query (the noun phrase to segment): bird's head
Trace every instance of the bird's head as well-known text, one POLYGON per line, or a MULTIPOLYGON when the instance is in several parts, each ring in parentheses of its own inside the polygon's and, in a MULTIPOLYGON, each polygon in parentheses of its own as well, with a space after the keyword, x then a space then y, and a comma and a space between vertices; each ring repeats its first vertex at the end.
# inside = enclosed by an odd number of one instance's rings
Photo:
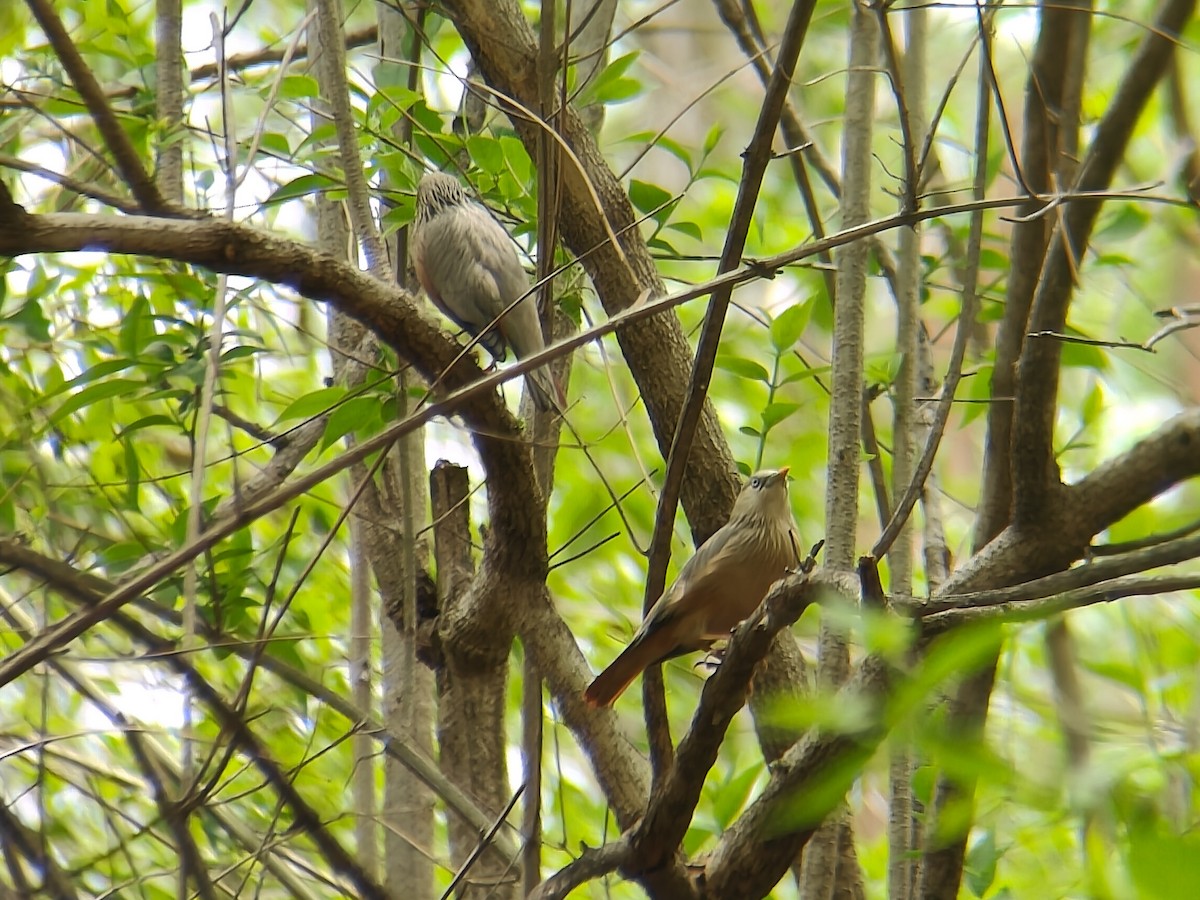
POLYGON ((785 466, 775 470, 760 470, 752 475, 737 497, 730 519, 732 521, 743 518, 780 519, 790 520, 791 514, 788 500, 787 479, 789 468, 785 466))
POLYGON ((427 221, 446 209, 468 202, 469 198, 459 181, 451 175, 439 171, 424 175, 418 184, 416 198, 416 221, 421 222, 427 221))

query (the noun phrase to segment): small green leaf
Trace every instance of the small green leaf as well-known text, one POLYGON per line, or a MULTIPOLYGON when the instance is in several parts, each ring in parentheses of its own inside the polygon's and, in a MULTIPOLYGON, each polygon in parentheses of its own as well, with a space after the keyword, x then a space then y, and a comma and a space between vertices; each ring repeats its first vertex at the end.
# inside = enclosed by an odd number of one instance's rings
POLYGON ((716 123, 709 130, 705 138, 703 146, 703 151, 706 157, 712 152, 723 135, 724 129, 720 123, 716 123))
POLYGON ((341 401, 346 395, 346 389, 341 386, 330 386, 304 395, 291 402, 277 418, 278 423, 294 419, 306 419, 321 415, 329 411, 341 401))
POLYGON ((139 492, 141 467, 136 448, 136 441, 125 437, 121 442, 123 446, 124 458, 126 492, 126 506, 132 510, 139 510, 139 492))
POLYGON ((975 896, 982 898, 994 882, 998 860, 1001 855, 997 849, 994 832, 989 829, 968 849, 965 864, 965 880, 968 887, 975 896))
POLYGON ((716 367, 747 379, 769 384, 770 376, 767 370, 760 364, 752 360, 734 356, 722 354, 716 358, 716 367))
POLYGON ((628 98, 641 90, 641 84, 633 79, 624 77, 626 72, 638 57, 639 53, 635 51, 618 58, 605 67, 603 71, 584 88, 577 100, 577 107, 583 107, 598 103, 606 103, 628 98))
POLYGON ((0 321, 18 326, 30 338, 36 341, 50 341, 50 324, 36 299, 30 298, 17 310, 0 321))
POLYGON ((1097 423, 1105 405, 1103 392, 1098 381, 1093 383, 1085 398, 1081 411, 1081 420, 1086 425, 1093 425, 1097 423))
POLYGON ((286 159, 291 158, 292 152, 286 136, 276 132, 263 132, 259 144, 260 148, 266 155, 286 159))
POLYGON ((651 137, 655 142, 655 146, 669 153, 677 158, 687 166, 690 172, 693 166, 692 157, 690 151, 681 143, 666 136, 655 133, 651 137))
POLYGON ((1006 271, 1011 268, 1008 256, 1000 251, 989 248, 983 248, 980 252, 980 268, 992 271, 1006 271))
POLYGON ((814 301, 810 298, 806 301, 792 305, 772 321, 770 325, 770 334, 773 345, 777 351, 781 353, 791 349, 795 345, 807 326, 810 319, 814 301))
POLYGON ((497 175, 506 169, 503 149, 498 141, 494 138, 478 135, 473 135, 467 138, 466 144, 471 159, 480 169, 493 176, 497 175))
POLYGON ((1103 216, 1095 234, 1095 240, 1125 241, 1137 236, 1145 229, 1150 220, 1149 213, 1141 207, 1134 204, 1120 204, 1107 207, 1108 212, 1103 216))
POLYGON ((310 173, 301 176, 281 186, 265 201, 264 205, 274 204, 302 197, 332 188, 341 186, 325 175, 310 173))
POLYGON ((768 405, 761 413, 761 419, 764 433, 769 431, 776 425, 793 414, 800 408, 800 404, 794 403, 775 402, 768 405))
POLYGON ((150 310, 148 300, 143 296, 137 296, 122 320, 120 325, 119 344, 121 348, 127 355, 136 357, 155 335, 153 323, 149 316, 150 310))
POLYGON ((680 221, 681 222, 672 222, 666 225, 665 227, 682 233, 698 241, 702 241, 703 235, 701 229, 696 223, 680 221))
POLYGON ((651 213, 660 214, 675 196, 659 186, 634 179, 630 181, 629 196, 632 203, 640 212, 647 214, 651 213))
MULTIPOLYGON (((1100 372, 1107 371, 1110 367, 1109 358, 1105 349, 1101 347, 1073 342, 1065 342, 1062 349, 1062 366, 1067 367, 1073 367, 1090 369, 1100 372)), ((1076 329, 1068 328, 1067 334, 1080 334, 1076 329)))
POLYGON ((121 395, 135 392, 146 387, 143 381, 133 379, 118 378, 90 385, 65 400, 49 418, 49 424, 54 425, 70 414, 99 401, 121 395))
POLYGON ((283 78, 279 90, 279 97, 297 100, 316 98, 320 94, 318 81, 313 77, 304 75, 288 75, 283 78))
POLYGON ((149 427, 162 426, 167 426, 173 428, 177 428, 178 424, 175 420, 165 415, 158 414, 143 417, 128 425, 118 431, 117 436, 123 439, 127 436, 135 432, 149 427))
POLYGON ((816 366, 793 373, 789 375, 780 381, 778 386, 782 386, 788 384, 813 378, 828 375, 831 371, 831 366, 816 366))
POLYGON ((993 370, 992 365, 984 365, 973 373, 973 377, 963 378, 956 393, 957 399, 961 401, 972 401, 955 404, 962 412, 963 417, 962 422, 964 426, 986 413, 991 397, 993 370))
POLYGON ((326 449, 347 434, 373 424, 377 425, 381 422, 380 403, 375 396, 359 396, 347 400, 336 408, 329 416, 321 442, 321 450, 326 449))
POLYGON ((221 358, 222 362, 230 362, 249 357, 265 352, 265 348, 247 345, 238 345, 222 353, 221 358))

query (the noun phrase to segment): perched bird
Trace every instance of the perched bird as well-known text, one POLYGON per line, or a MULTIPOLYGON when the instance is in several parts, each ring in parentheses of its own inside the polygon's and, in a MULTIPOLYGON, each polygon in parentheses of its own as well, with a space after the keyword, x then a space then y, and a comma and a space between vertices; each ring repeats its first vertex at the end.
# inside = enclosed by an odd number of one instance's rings
MULTIPOLYGON (((482 205, 471 199, 455 177, 444 173, 425 174, 417 188, 416 210, 410 245, 417 277, 433 303, 448 317, 483 344, 497 361, 504 360, 510 345, 519 359, 541 352, 545 345, 534 296, 530 292, 530 281, 519 260, 510 236, 482 205)), ((544 410, 564 407, 564 397, 544 367, 527 373, 526 382, 538 407, 544 410)))
POLYGON ((654 664, 694 650, 707 649, 717 640, 726 638, 734 627, 758 607, 772 584, 798 563, 798 535, 788 498, 786 478, 789 469, 757 471, 738 494, 729 522, 710 537, 684 565, 676 581, 654 604, 629 645, 588 687, 583 695, 591 706, 610 706, 641 671, 654 664))

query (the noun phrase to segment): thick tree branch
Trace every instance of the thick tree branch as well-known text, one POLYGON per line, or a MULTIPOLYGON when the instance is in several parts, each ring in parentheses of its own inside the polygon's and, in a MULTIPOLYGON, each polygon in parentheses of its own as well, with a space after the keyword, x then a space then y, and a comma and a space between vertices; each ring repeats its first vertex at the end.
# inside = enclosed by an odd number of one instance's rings
POLYGON ((838 583, 832 579, 801 574, 778 581, 755 612, 737 627, 715 673, 706 682, 688 731, 678 746, 673 764, 651 795, 647 810, 630 837, 632 855, 623 868, 628 873, 653 871, 666 864, 679 847, 689 825, 702 788, 734 716, 743 707, 749 695, 754 673, 769 649, 776 634, 793 624, 820 595, 838 583))
POLYGON ((1131 597, 1160 595, 1174 592, 1193 591, 1200 588, 1200 574, 1174 574, 1156 576, 1132 575, 1099 582, 1048 596, 1016 599, 1005 602, 946 610, 923 619, 923 635, 928 638, 968 624, 991 620, 1014 622, 1041 620, 1071 610, 1131 597))
POLYGON ((835 808, 888 731, 881 707, 894 679, 890 664, 878 657, 868 657, 841 691, 845 696, 874 705, 870 723, 858 732, 817 731, 792 747, 772 769, 772 777, 766 788, 724 835, 705 867, 705 884, 709 896, 727 899, 765 897, 801 851, 828 812, 835 808))
MULTIPOLYGON (((1013 456, 1016 522, 1032 524, 1042 522, 1058 501, 1058 474, 1054 456, 1053 437, 1061 359, 1061 343, 1052 339, 1026 342, 1018 370, 1013 439, 1013 456)), ((1195 12, 1196 0, 1166 0, 1153 25, 1149 27, 1115 95, 1100 122, 1083 163, 1075 187, 1087 191, 1103 190, 1109 186, 1139 119, 1169 63, 1181 29, 1195 12)), ((1076 278, 1102 203, 1094 201, 1073 204, 1061 213, 1035 295, 1028 330, 1063 332, 1076 278)))
POLYGON ((1178 414, 1125 452, 1104 462, 1080 481, 1068 487, 1065 493, 1066 513, 1078 523, 1077 531, 1093 536, 1183 480, 1200 475, 1200 408, 1194 408, 1178 414))
MULTIPOLYGON (((637 228, 631 203, 574 107, 565 106, 559 132, 582 165, 583 171, 565 162, 562 167, 560 224, 564 243, 580 259, 610 317, 636 304, 646 291, 654 298, 666 290, 637 228), (620 253, 611 245, 609 230, 620 235, 620 253), (598 196, 602 209, 597 211, 594 199, 598 196)), ((444 5, 491 87, 529 109, 538 109, 537 40, 516 0, 451 0, 444 5)), ((692 354, 676 316, 655 316, 635 328, 620 328, 616 333, 626 360, 644 399, 661 453, 666 458, 683 403, 692 354)), ((683 484, 681 499, 698 545, 725 522, 739 486, 735 466, 711 406, 706 404, 683 484)), ((542 125, 511 108, 506 110, 531 156, 535 156, 542 125)))

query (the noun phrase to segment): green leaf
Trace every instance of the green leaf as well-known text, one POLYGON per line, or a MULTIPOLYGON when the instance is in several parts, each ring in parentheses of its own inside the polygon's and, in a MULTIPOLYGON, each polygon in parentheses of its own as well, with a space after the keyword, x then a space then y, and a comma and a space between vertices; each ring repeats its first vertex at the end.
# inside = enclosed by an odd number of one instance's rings
POLYGON ((0 321, 13 324, 21 329, 30 339, 40 342, 46 342, 50 340, 50 323, 44 314, 38 301, 31 297, 17 310, 0 321))
POLYGON ((283 98, 295 100, 305 100, 320 97, 319 85, 315 77, 294 74, 285 76, 280 83, 279 96, 283 98))
POLYGON ((796 403, 775 402, 768 405, 761 413, 761 420, 764 433, 768 432, 776 425, 793 414, 800 408, 800 404, 796 403))
POLYGON ((506 170, 504 151, 497 139, 479 135, 468 136, 466 143, 472 162, 485 172, 494 176, 506 170))
POLYGON ((591 81, 579 95, 576 105, 582 107, 599 103, 607 103, 629 98, 642 90, 640 83, 633 79, 624 77, 626 72, 638 57, 639 53, 635 51, 618 58, 605 67, 598 76, 591 81))
POLYGON ((138 356, 142 350, 155 336, 154 326, 150 314, 149 301, 143 296, 137 296, 122 320, 120 325, 119 344, 123 352, 132 357, 138 356))
POLYGON ((997 864, 1001 854, 997 849, 994 831, 989 829, 969 847, 965 861, 965 880, 969 889, 977 897, 982 898, 995 880, 997 864))
MULTIPOLYGON (((1090 369, 1099 372, 1107 371, 1110 367, 1108 351, 1101 347, 1073 342, 1063 342, 1061 358, 1063 366, 1090 369)), ((1076 335, 1080 333, 1075 329, 1068 327, 1067 333, 1076 335)))
POLYGON ((275 204, 342 186, 325 175, 310 173, 301 176, 281 186, 267 198, 263 205, 275 204))
POLYGON ((1200 882, 1200 835, 1193 832, 1177 835, 1165 832, 1162 828, 1151 825, 1141 825, 1132 829, 1129 851, 1129 871, 1138 890, 1138 897, 1156 900, 1173 900, 1195 896, 1197 886, 1200 882))
POLYGON ((669 153, 682 161, 690 172, 693 166, 692 156, 688 148, 679 142, 665 135, 654 133, 648 138, 655 141, 655 146, 669 153))
POLYGON ((1130 203, 1108 205, 1095 234, 1095 241, 1125 241, 1140 235, 1150 222, 1150 215, 1143 207, 1130 203))
POLYGON ((260 139, 259 146, 266 155, 290 160, 292 152, 286 135, 276 132, 264 132, 260 139))
POLYGON ((123 439, 134 432, 150 427, 165 426, 175 429, 179 428, 179 423, 168 416, 160 414, 155 414, 140 418, 129 425, 118 430, 117 437, 123 439))
POLYGON ((991 384, 994 368, 990 365, 985 365, 976 370, 970 378, 964 377, 961 382, 956 394, 957 399, 970 402, 956 403, 957 408, 962 411, 962 424, 966 425, 985 414, 991 400, 991 384))
POLYGON ((674 195, 659 186, 635 179, 630 181, 629 196, 632 203, 639 211, 645 214, 653 213, 657 215, 664 213, 668 204, 673 200, 674 195))
POLYGON ((49 419, 49 424, 54 425, 70 414, 102 400, 139 391, 145 388, 145 383, 139 380, 123 378, 117 378, 90 385, 71 396, 58 407, 49 419))
POLYGON ((665 227, 682 233, 692 238, 697 241, 702 241, 703 235, 699 225, 693 222, 688 222, 681 221, 668 223, 665 227))
POLYGON ((716 123, 710 127, 704 141, 703 148, 704 155, 707 156, 712 152, 723 135, 724 129, 720 123, 716 123))
POLYGON ((291 402, 277 418, 278 423, 294 419, 306 419, 321 415, 329 411, 345 397, 347 392, 343 386, 333 386, 323 388, 302 396, 291 402))
POLYGON ((1009 258, 1006 254, 990 248, 983 248, 980 252, 980 265, 981 269, 993 271, 1002 271, 1006 272, 1011 268, 1009 258))
POLYGON ((773 345, 777 351, 781 353, 791 349, 802 335, 810 320, 814 301, 810 298, 809 300, 795 304, 785 310, 770 323, 770 334, 773 345))
POLYGON ((741 771, 736 773, 710 794, 713 812, 721 831, 726 830, 744 806, 749 794, 762 770, 756 766, 747 766, 741 771))
POLYGON ((126 498, 126 506, 131 510, 139 511, 139 493, 141 466, 138 456, 135 441, 126 437, 122 439, 125 472, 126 498))
POLYGON ((760 364, 752 360, 725 354, 720 354, 714 363, 719 368, 747 379, 761 382, 765 384, 770 384, 770 376, 767 370, 760 364))
POLYGON ((351 431, 357 431, 370 425, 378 425, 381 420, 379 399, 373 396, 360 396, 348 399, 337 407, 329 416, 321 442, 321 450, 326 449, 351 431))
POLYGON ((265 352, 264 348, 255 346, 245 345, 238 345, 226 351, 221 354, 221 362, 230 362, 260 354, 265 352))

